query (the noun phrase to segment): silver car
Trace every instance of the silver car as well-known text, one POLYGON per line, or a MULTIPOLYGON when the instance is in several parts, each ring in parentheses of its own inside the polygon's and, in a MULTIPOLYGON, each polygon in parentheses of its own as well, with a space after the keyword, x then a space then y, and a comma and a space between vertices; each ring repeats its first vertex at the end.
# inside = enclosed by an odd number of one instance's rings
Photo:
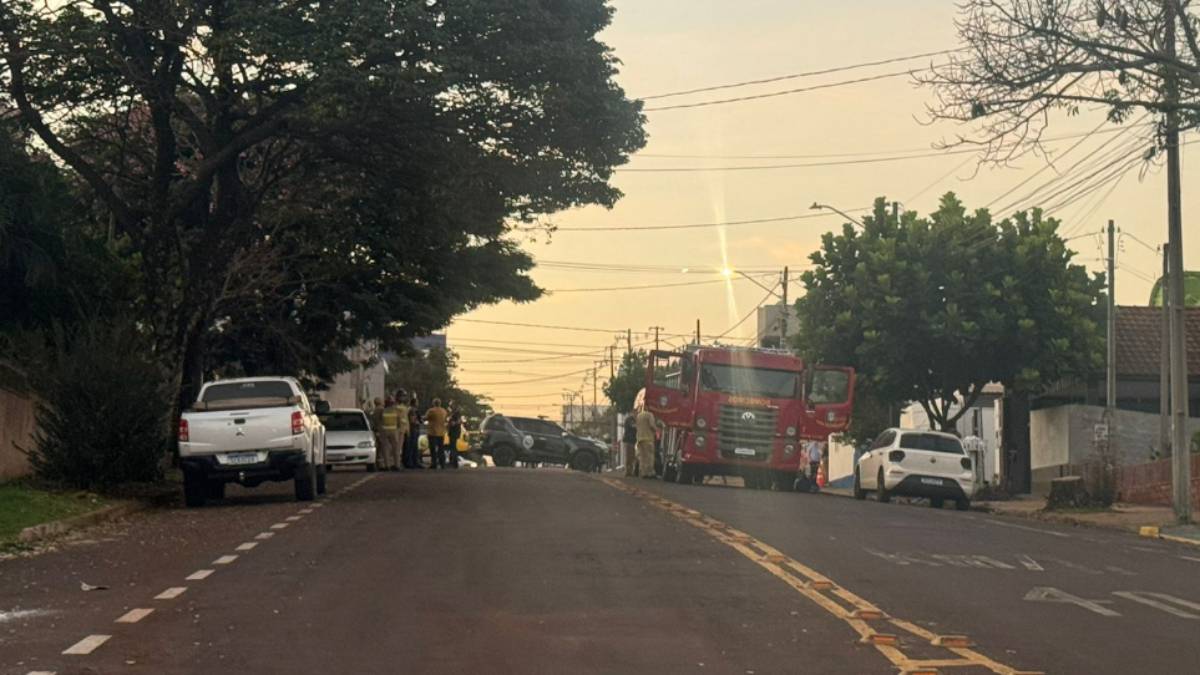
POLYGON ((366 414, 361 409, 334 409, 319 416, 326 429, 326 461, 329 471, 338 466, 365 466, 368 472, 376 471, 376 457, 377 451, 375 437, 366 414))

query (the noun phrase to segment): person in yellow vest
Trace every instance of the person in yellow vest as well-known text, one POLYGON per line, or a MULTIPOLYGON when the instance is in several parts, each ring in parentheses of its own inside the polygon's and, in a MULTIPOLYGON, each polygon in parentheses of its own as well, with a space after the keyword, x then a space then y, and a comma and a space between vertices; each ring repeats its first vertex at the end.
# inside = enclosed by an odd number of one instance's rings
POLYGON ((399 471, 402 465, 404 444, 409 428, 409 412, 403 396, 403 389, 398 394, 393 406, 397 419, 397 429, 392 433, 390 462, 392 471, 399 471))
POLYGON ((441 400, 435 397, 432 401, 432 407, 425 413, 425 421, 427 425, 427 436, 431 460, 431 469, 446 468, 446 459, 444 453, 444 438, 447 432, 448 411, 441 406, 441 400))
POLYGON ((641 478, 655 478, 655 447, 657 424, 654 415, 643 406, 637 415, 636 424, 636 443, 637 459, 639 467, 639 474, 641 478))
POLYGON ((380 467, 384 456, 383 451, 384 443, 383 422, 384 400, 379 397, 373 399, 373 404, 368 413, 369 423, 375 439, 376 451, 376 468, 380 467))
POLYGON ((399 423, 395 401, 389 396, 385 401, 381 419, 381 446, 379 447, 380 455, 377 462, 381 471, 387 471, 394 470, 395 464, 394 460, 396 452, 394 440, 399 429, 399 423))

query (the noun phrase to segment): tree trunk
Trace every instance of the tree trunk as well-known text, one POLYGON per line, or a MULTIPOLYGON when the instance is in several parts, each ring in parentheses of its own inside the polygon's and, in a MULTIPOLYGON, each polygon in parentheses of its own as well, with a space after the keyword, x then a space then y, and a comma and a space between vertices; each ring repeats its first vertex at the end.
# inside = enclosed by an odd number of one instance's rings
POLYGON ((1002 440, 1001 446, 1004 453, 1004 474, 1003 479, 1005 490, 1011 494, 1026 494, 1031 492, 1032 488, 1030 425, 1030 398, 1027 393, 1016 391, 1006 385, 1006 392, 1003 401, 1002 440))

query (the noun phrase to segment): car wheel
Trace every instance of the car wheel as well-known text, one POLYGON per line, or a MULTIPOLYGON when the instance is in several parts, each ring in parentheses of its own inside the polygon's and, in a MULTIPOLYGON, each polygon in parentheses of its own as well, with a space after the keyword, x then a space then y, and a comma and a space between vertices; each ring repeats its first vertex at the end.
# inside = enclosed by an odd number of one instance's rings
POLYGON ((585 451, 578 451, 571 458, 569 466, 575 470, 587 473, 594 471, 597 464, 597 458, 591 452, 585 451))
POLYGON ((856 468, 854 473, 853 494, 854 499, 860 500, 864 500, 867 492, 862 488, 860 476, 858 469, 856 468))
POLYGON ((204 506, 207 498, 207 494, 206 490, 207 486, 203 478, 190 472, 184 472, 184 501, 186 506, 190 508, 195 508, 204 506))
POLYGON ((327 471, 325 465, 320 465, 317 470, 316 479, 316 491, 318 495, 322 495, 326 494, 327 471))
POLYGON ((220 500, 225 498, 225 488, 226 484, 222 481, 218 480, 211 480, 207 482, 206 489, 206 498, 212 500, 220 500))
POLYGON ((930 498, 930 506, 935 509, 942 509, 944 505, 944 498, 930 498))
POLYGON ((516 458, 516 452, 511 446, 505 445, 500 445, 493 449, 492 454, 495 465, 499 467, 510 467, 514 465, 516 458))
POLYGON ((311 501, 315 499, 316 495, 316 486, 317 474, 315 465, 307 462, 297 473, 294 480, 295 495, 297 500, 302 501, 311 501))
POLYGON ((325 467, 327 473, 333 473, 336 467, 332 464, 326 464, 325 467))
POLYGON ((376 472, 377 468, 376 464, 372 463, 368 463, 366 466, 366 471, 370 473, 376 472))
POLYGON ((877 488, 876 492, 878 501, 882 503, 887 503, 891 500, 891 495, 887 489, 884 479, 883 469, 880 467, 877 478, 877 488))
POLYGON ((955 504, 956 510, 963 511, 969 510, 970 506, 970 500, 965 498, 956 500, 955 504))

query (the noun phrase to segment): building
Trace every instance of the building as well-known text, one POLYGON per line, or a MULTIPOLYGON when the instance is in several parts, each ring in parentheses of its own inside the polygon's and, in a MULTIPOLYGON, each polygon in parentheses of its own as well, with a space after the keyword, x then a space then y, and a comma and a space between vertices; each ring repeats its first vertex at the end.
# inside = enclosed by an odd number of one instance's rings
POLYGON ((446 350, 448 347, 447 336, 444 334, 430 334, 430 335, 415 337, 409 340, 414 349, 421 351, 428 351, 434 349, 446 350))
MULTIPOLYGON (((757 343, 760 347, 776 348, 780 346, 779 337, 782 326, 782 319, 784 315, 784 304, 780 302, 772 305, 766 305, 759 307, 756 314, 757 320, 757 327, 756 334, 758 338, 757 343)), ((796 335, 799 327, 799 323, 795 316, 795 312, 791 311, 789 319, 787 337, 792 337, 796 335)))
POLYGON ((347 351, 346 356, 354 365, 352 369, 336 376, 328 390, 320 395, 334 408, 360 408, 373 399, 385 397, 387 366, 383 355, 378 351, 377 344, 372 342, 362 344, 347 351))

